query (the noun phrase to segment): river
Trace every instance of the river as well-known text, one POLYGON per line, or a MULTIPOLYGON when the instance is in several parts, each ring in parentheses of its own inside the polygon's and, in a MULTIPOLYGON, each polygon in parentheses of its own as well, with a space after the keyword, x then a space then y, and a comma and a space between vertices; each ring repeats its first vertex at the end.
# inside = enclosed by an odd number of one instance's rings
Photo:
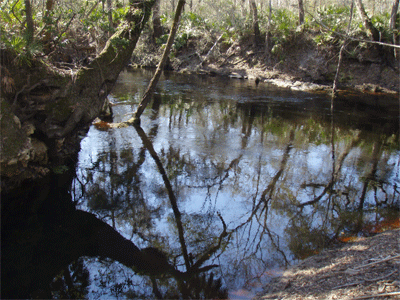
MULTIPOLYGON (((86 136, 82 137, 80 153, 68 187, 64 189, 77 209, 93 213, 141 248, 150 246, 162 250, 174 266, 183 272, 197 263, 211 268, 196 277, 191 286, 191 295, 208 298, 227 296, 231 299, 249 299, 275 276, 279 276, 284 268, 348 236, 370 234, 381 224, 398 218, 394 209, 400 202, 399 101, 395 98, 376 94, 360 95, 344 91, 332 105, 327 94, 292 91, 267 84, 244 80, 165 73, 160 81, 153 99, 141 119, 141 128, 132 127, 111 129, 106 126, 92 126, 86 136)), ((179 285, 173 278, 141 276, 119 263, 102 258, 84 257, 67 268, 73 278, 86 278, 74 281, 85 297, 92 299, 156 298, 160 294, 165 298, 183 297, 179 285)), ((125 70, 120 76, 110 98, 113 103, 114 123, 130 119, 153 73, 143 70, 125 70)), ((61 291, 53 291, 53 295, 62 295, 61 291)))

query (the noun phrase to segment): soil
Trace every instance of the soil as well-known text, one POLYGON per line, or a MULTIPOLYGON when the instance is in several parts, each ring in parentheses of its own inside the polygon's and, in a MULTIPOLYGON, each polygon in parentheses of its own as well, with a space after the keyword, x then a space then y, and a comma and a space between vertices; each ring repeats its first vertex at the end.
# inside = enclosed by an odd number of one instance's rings
POLYGON ((350 299, 400 299, 400 228, 389 230, 371 237, 358 238, 339 247, 325 250, 317 255, 307 258, 297 265, 286 270, 281 277, 277 277, 272 280, 261 294, 257 295, 256 300, 271 299, 339 299, 343 300, 350 299))

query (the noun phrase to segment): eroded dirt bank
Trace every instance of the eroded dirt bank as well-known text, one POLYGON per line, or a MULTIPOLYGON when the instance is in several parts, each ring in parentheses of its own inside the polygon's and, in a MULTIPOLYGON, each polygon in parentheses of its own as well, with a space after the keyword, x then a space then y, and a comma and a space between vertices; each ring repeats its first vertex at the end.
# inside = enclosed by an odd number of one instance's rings
MULTIPOLYGON (((303 32, 294 37, 282 46, 279 51, 273 54, 264 47, 254 47, 251 38, 242 40, 229 44, 218 40, 217 36, 209 36, 189 38, 185 45, 175 52, 170 61, 169 67, 178 72, 228 76, 233 78, 266 81, 285 88, 310 91, 321 90, 330 91, 337 69, 339 47, 332 45, 321 46, 316 44, 311 33, 303 32)), ((346 49, 339 75, 339 89, 353 89, 363 92, 400 93, 399 59, 386 60, 381 57, 378 50, 371 46, 361 50, 357 45, 349 45, 346 49)), ((155 67, 160 59, 162 49, 152 46, 148 38, 144 36, 139 47, 135 50, 133 58, 133 65, 140 67, 155 67)))
POLYGON ((327 299, 400 299, 400 228, 384 232, 368 238, 358 238, 354 241, 337 248, 325 250, 319 254, 308 258, 285 271, 281 277, 274 278, 260 295, 255 298, 256 300, 269 299, 327 299))

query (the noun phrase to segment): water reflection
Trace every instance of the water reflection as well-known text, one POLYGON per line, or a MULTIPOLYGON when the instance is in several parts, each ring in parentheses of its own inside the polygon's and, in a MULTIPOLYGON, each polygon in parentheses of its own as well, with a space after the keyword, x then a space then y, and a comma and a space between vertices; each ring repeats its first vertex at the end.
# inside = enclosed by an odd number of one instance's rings
MULTIPOLYGON (((380 107, 376 101, 361 99, 353 106, 340 98, 335 105, 334 121, 331 117, 330 102, 322 96, 282 91, 273 87, 261 84, 256 88, 248 82, 182 76, 166 78, 161 81, 151 108, 146 111, 141 128, 112 129, 101 131, 93 127, 83 141, 75 180, 72 186, 73 199, 81 209, 92 212, 141 248, 151 247, 162 250, 178 274, 192 274, 189 278, 128 275, 130 282, 121 287, 119 295, 162 298, 185 297, 223 297, 227 288, 232 298, 238 297, 247 289, 254 290, 279 272, 279 268, 315 252, 342 234, 359 230, 369 223, 378 221, 388 214, 386 207, 399 205, 400 164, 398 138, 398 116, 390 99, 380 107), (144 281, 148 284, 149 289, 139 288, 144 281), (379 106, 383 111, 382 115, 374 108, 379 106)), ((124 72, 113 94, 115 122, 128 120, 144 90, 149 74, 124 72)), ((96 278, 92 277, 98 292, 105 274, 96 278)), ((125 268, 113 266, 118 274, 131 271, 125 268)), ((100 267, 93 268, 94 272, 102 275, 100 267)))

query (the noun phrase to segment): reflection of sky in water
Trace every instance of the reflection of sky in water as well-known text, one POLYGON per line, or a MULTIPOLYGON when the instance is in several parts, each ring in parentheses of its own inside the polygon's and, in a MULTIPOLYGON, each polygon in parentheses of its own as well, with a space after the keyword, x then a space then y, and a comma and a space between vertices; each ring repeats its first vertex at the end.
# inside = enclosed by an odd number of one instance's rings
MULTIPOLYGON (((245 83, 239 83, 230 91, 224 91, 224 83, 205 90, 202 81, 197 85, 182 83, 177 88, 172 80, 161 82, 162 93, 172 96, 170 101, 188 92, 185 105, 177 106, 162 104, 154 120, 149 119, 154 112, 149 109, 142 118, 142 127, 151 141, 168 174, 182 214, 196 229, 195 216, 205 217, 204 222, 210 222, 215 238, 222 232, 222 224, 217 215, 219 211, 229 231, 233 231, 232 238, 222 254, 211 258, 206 264, 220 264, 219 271, 224 281, 231 289, 232 298, 240 298, 239 294, 246 294, 242 288, 254 289, 265 283, 285 265, 285 260, 290 263, 294 258, 290 246, 299 233, 294 225, 304 219, 308 226, 332 235, 335 228, 330 228, 332 220, 326 218, 326 202, 330 195, 324 196, 320 208, 307 206, 301 210, 292 203, 305 203, 320 195, 332 177, 332 154, 329 138, 322 142, 304 141, 300 136, 310 137, 306 131, 307 119, 301 124, 279 119, 279 126, 284 128, 285 132, 275 127, 268 107, 257 108, 254 120, 249 124, 248 111, 237 109, 235 99, 245 103, 249 100, 267 103, 271 97, 275 103, 282 102, 280 111, 297 104, 301 106, 294 108, 297 114, 308 102, 314 107, 315 97, 301 93, 297 99, 291 92, 286 96, 262 96, 265 91, 277 95, 277 90, 268 87, 258 94, 245 83), (264 191, 267 196, 267 210, 254 213, 253 208, 260 204, 264 191), (287 160, 282 170, 283 157, 290 142, 287 160), (294 140, 290 141, 289 130, 295 130, 294 140), (197 97, 194 93, 201 93, 197 100, 188 100, 197 97), (275 185, 268 191, 276 175, 275 185), (233 112, 232 117, 225 112, 233 112), (271 129, 264 129, 268 125, 271 129)), ((101 131, 92 127, 81 143, 77 175, 81 182, 87 181, 88 186, 96 182, 109 192, 111 188, 111 178, 122 178, 132 166, 130 162, 139 163, 139 154, 144 145, 133 127, 101 131), (116 154, 113 163, 107 154, 113 150, 116 154), (101 164, 100 157, 105 155, 101 164)), ((162 178, 152 157, 145 150, 145 157, 138 167, 139 181, 137 188, 149 207, 162 207, 157 218, 152 220, 154 225, 153 232, 167 238, 172 249, 179 249, 172 223, 167 219, 173 216, 162 178)), ((368 140, 351 149, 346 155, 339 175, 333 188, 343 194, 335 194, 339 202, 348 199, 358 199, 364 183, 363 178, 370 168, 371 152, 364 145, 368 140)), ((378 164, 378 174, 386 172, 386 190, 398 198, 391 184, 399 180, 399 174, 393 171, 399 164, 398 151, 390 151, 381 157, 386 160, 378 164)), ((341 130, 335 144, 336 160, 344 153, 352 136, 351 131, 341 130)), ((128 120, 136 105, 127 104, 114 107, 114 122, 128 120)), ((132 238, 132 228, 128 218, 121 219, 117 218, 116 227, 127 238, 132 238)), ((125 72, 121 77, 112 101, 119 102, 118 92, 133 84, 125 72)), ((86 200, 87 195, 82 195, 80 209, 91 210, 86 200)), ((114 192, 123 194, 125 190, 133 188, 120 183, 114 192)), ((133 234, 133 241, 141 247, 149 244, 133 234)), ((108 223, 112 224, 109 213, 97 211, 108 223)), ((365 202, 374 203, 374 193, 369 190, 365 202)), ((189 251, 197 252, 196 246, 188 245, 189 251)), ((317 129, 330 134, 330 129, 325 127, 317 129)), ((140 91, 146 85, 137 79, 140 91)), ((328 105, 324 102, 319 108, 325 110, 328 105)), ((331 215, 337 217, 339 212, 333 211, 331 215)), ((299 236, 300 241, 309 237, 299 236)), ((74 186, 79 193, 79 184, 74 186)), ((100 268, 97 262, 93 269, 100 268)))

